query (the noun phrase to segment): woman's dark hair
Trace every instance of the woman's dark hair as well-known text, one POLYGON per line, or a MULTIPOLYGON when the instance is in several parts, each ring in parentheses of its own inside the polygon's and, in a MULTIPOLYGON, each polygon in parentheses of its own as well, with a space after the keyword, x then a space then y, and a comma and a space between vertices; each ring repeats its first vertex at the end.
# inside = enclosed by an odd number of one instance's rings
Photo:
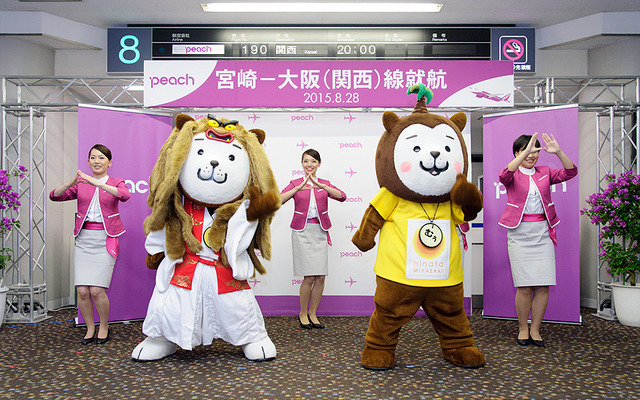
MULTIPOLYGON (((532 137, 532 135, 520 135, 513 143, 513 151, 514 157, 518 151, 524 150, 527 146, 532 137)), ((541 147, 539 140, 536 140, 535 145, 537 147, 541 147)))
POLYGON ((321 158, 319 152, 314 149, 310 149, 312 148, 309 149, 303 152, 301 159, 302 160, 306 154, 310 156, 319 162, 321 162, 321 158))
POLYGON ((96 144, 90 149, 89 153, 88 158, 90 158, 91 152, 94 148, 106 156, 109 161, 113 160, 112 159, 112 155, 110 150, 104 145, 100 144, 96 144))

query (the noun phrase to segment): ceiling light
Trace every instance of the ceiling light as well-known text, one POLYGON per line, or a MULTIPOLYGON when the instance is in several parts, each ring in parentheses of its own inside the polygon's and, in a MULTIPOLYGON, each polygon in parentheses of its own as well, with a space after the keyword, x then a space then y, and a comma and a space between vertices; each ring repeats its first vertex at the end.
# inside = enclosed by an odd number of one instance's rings
POLYGON ((414 13, 439 12, 443 5, 439 3, 301 3, 205 3, 201 4, 204 11, 216 13, 231 12, 239 13, 244 12, 252 13, 275 12, 281 13, 285 12, 316 13, 338 13, 357 12, 382 13, 399 12, 414 13))

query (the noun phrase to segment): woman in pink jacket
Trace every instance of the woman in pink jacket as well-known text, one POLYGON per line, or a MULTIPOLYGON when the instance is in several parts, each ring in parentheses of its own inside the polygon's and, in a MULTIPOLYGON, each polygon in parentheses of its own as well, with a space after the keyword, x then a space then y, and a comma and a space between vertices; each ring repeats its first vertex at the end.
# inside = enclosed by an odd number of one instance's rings
POLYGON ((325 278, 328 272, 328 246, 330 242, 328 231, 331 225, 328 213, 328 197, 341 202, 347 200, 344 192, 333 185, 327 180, 317 178, 316 173, 321 164, 320 154, 315 149, 307 149, 302 156, 302 167, 306 177, 292 180, 281 193, 283 205, 288 199, 294 198, 294 215, 291 223, 294 276, 304 276, 300 289, 300 305, 299 322, 301 327, 305 329, 317 328, 321 329, 325 326, 319 322, 316 314, 323 293, 325 278))
POLYGON ((130 197, 130 193, 123 180, 107 176, 107 169, 112 165, 112 156, 110 151, 105 145, 97 144, 90 149, 88 161, 93 177, 79 170, 69 182, 51 191, 50 199, 54 201, 64 201, 77 199, 77 211, 74 231, 75 241, 75 282, 78 298, 78 307, 86 322, 87 331, 81 342, 84 346, 94 341, 98 344, 106 343, 109 339, 108 321, 109 317, 109 301, 104 289, 109 288, 118 249, 118 237, 125 232, 118 210, 118 201, 127 201, 130 197), (93 312, 94 303, 100 319, 99 329, 96 336, 93 312))
POLYGON ((522 135, 513 142, 514 159, 499 173, 499 180, 506 188, 508 198, 506 208, 500 219, 499 224, 507 228, 508 250, 514 284, 517 288, 515 304, 519 325, 517 344, 524 346, 530 343, 543 347, 544 342, 540 334, 540 326, 548 304, 549 286, 556 284, 555 267, 555 227, 559 222, 551 196, 551 185, 571 179, 577 175, 577 168, 561 149, 554 137, 543 133, 542 137, 546 147, 541 148, 538 139, 538 132, 531 135, 522 135), (552 169, 546 166, 536 166, 541 149, 557 156, 562 164, 563 169, 552 169), (527 326, 529 314, 531 314, 531 327, 527 326))

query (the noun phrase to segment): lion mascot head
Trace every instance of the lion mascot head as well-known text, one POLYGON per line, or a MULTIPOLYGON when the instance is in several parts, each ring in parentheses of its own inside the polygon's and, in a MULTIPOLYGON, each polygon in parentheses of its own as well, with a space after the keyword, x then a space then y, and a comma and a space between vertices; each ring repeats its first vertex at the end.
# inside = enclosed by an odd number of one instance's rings
MULTIPOLYGON (((259 129, 246 130, 237 122, 209 115, 196 121, 188 115, 180 114, 175 118, 175 127, 162 147, 150 178, 148 204, 152 211, 144 223, 145 235, 151 231, 166 230, 166 255, 173 259, 183 257, 187 246, 193 254, 202 251, 202 244, 193 236, 191 216, 184 210, 182 199, 183 195, 195 204, 215 210, 215 218, 212 227, 206 235, 205 241, 214 251, 220 251, 223 263, 228 264, 224 252, 227 223, 243 201, 262 194, 276 193, 279 208, 278 187, 262 144, 265 139, 265 132, 259 129)), ((255 213, 258 227, 248 251, 255 269, 261 274, 266 270, 256 255, 256 249, 267 260, 271 258, 270 225, 274 213, 272 208, 265 213, 255 213)))

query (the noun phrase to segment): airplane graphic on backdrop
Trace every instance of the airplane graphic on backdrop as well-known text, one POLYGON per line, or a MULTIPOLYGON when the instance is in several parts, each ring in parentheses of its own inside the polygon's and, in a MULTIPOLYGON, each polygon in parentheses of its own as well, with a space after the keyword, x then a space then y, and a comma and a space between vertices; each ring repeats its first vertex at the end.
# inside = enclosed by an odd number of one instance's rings
POLYGON ((253 287, 255 287, 258 283, 262 282, 254 278, 253 280, 248 280, 247 282, 253 287))
POLYGON ((353 119, 354 120, 357 118, 353 116, 349 113, 349 115, 344 117, 344 120, 348 120, 350 125, 353 119))
POLYGON ((356 228, 357 230, 358 226, 353 225, 351 221, 349 225, 345 225, 345 229, 349 229, 351 234, 356 228))
POLYGON ((476 95, 477 98, 484 98, 497 102, 508 102, 511 95, 511 93, 508 93, 504 95, 490 93, 483 90, 481 91, 473 91, 472 89, 472 93, 476 95))
POLYGON ((351 168, 347 171, 345 171, 345 174, 349 174, 350 176, 350 178, 354 176, 353 175, 357 173, 355 170, 354 172, 351 168))
POLYGON ((345 284, 349 284, 350 288, 354 283, 357 283, 357 281, 353 280, 353 279, 350 275, 349 280, 345 280, 345 284))
POLYGON ((257 119, 261 118, 254 113, 252 115, 248 116, 249 121, 250 120, 253 120, 253 123, 255 123, 257 119))
POLYGON ((301 147, 301 149, 303 152, 306 146, 307 148, 308 144, 307 144, 302 140, 301 139, 301 143, 296 144, 297 147, 301 147))

